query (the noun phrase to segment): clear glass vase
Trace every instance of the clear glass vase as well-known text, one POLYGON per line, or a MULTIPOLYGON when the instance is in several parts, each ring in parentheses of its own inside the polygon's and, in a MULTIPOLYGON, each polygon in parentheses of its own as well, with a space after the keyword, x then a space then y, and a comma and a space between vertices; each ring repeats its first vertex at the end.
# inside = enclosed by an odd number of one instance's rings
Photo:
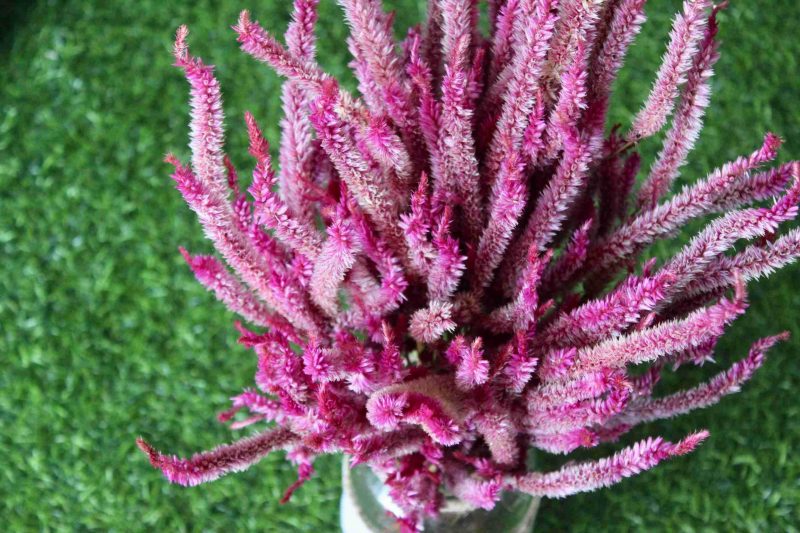
MULTIPOLYGON (((502 498, 493 509, 489 511, 471 506, 455 498, 446 497, 442 511, 437 518, 425 520, 424 531, 428 533, 528 533, 532 531, 541 499, 515 492, 504 492, 502 498)), ((387 510, 397 514, 402 514, 389 497, 388 490, 377 476, 366 466, 349 467, 346 455, 343 461, 343 489, 340 504, 340 524, 343 533, 397 533, 399 528, 393 519, 387 515, 387 510)))

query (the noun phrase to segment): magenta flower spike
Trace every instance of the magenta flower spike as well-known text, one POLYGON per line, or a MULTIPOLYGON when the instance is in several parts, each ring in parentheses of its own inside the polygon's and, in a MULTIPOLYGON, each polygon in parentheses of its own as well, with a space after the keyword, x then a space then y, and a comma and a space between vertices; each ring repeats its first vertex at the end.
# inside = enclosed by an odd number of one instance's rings
POLYGON ((689 453, 710 435, 706 430, 690 435, 676 443, 665 442, 661 437, 647 439, 621 451, 606 459, 566 466, 555 472, 544 474, 534 473, 524 475, 516 479, 516 485, 520 490, 532 494, 558 498, 567 496, 580 492, 589 491, 615 484, 623 479, 649 469, 666 459, 689 453))
POLYGON ((664 59, 644 106, 627 129, 605 124, 613 83, 644 20, 644 0, 491 0, 488 35, 478 25, 480 6, 474 0, 431 0, 426 22, 396 43, 392 17, 377 0, 339 0, 351 34, 348 43, 360 94, 350 94, 315 62, 317 0, 295 0, 284 46, 244 11, 233 28, 243 51, 286 78, 276 169, 269 145, 252 114, 244 115, 254 176, 246 193, 225 151, 221 89, 212 68, 189 54, 186 27, 177 30, 174 59, 189 83, 191 162, 186 164, 169 154, 176 186, 194 212, 218 255, 183 255, 199 282, 250 325, 236 323, 241 343, 255 352, 255 389, 240 391, 218 418, 235 430, 266 425, 255 435, 185 459, 162 454, 141 439, 138 445, 171 482, 193 486, 251 466, 269 453, 283 449, 299 473, 285 500, 313 475, 316 456, 343 451, 354 465, 366 464, 386 483, 401 525, 411 532, 442 509, 445 493, 490 510, 505 491, 518 490, 536 496, 559 497, 605 487, 691 451, 709 435, 703 430, 673 443, 650 437, 598 461, 568 464, 552 472, 529 471, 528 450, 565 454, 619 440, 634 426, 709 406, 741 388, 764 362, 766 351, 788 335, 778 332, 755 342, 748 355, 708 380, 666 395, 658 388, 662 373, 715 363, 717 341, 746 309, 746 283, 772 273, 800 257, 800 229, 779 234, 782 226, 796 218, 800 199, 800 162, 767 167, 777 156, 782 140, 769 132, 755 152, 724 164, 705 177, 683 176, 689 184, 669 195, 701 130, 717 51, 718 10, 709 0, 687 0, 674 23, 664 59), (665 262, 646 258, 647 250, 699 218, 716 216, 665 262), (655 162, 640 178, 639 142, 657 134, 673 118, 655 162))
MULTIPOLYGON (((687 73, 691 67, 693 57, 699 56, 697 49, 706 25, 707 11, 711 4, 711 0, 685 0, 683 4, 683 12, 676 17, 670 35, 671 39, 651 91, 645 104, 634 120, 628 138, 639 139, 653 135, 663 127, 673 108, 680 86, 686 82, 687 73)), ((699 54, 703 54, 702 49, 699 54)))
POLYGON ((716 16, 718 6, 712 10, 699 52, 696 56, 688 73, 686 84, 676 111, 672 126, 665 139, 663 147, 647 179, 639 191, 639 204, 647 208, 652 208, 661 196, 667 192, 671 184, 675 179, 691 148, 694 144, 702 127, 702 118, 705 107, 709 104, 710 90, 708 82, 713 73, 712 69, 719 56, 715 37, 718 31, 716 16))

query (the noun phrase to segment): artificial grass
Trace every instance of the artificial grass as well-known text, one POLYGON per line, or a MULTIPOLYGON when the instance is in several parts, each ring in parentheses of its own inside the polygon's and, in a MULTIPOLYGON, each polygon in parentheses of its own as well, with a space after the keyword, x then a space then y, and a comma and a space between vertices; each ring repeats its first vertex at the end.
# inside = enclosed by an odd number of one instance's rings
MULTIPOLYGON (((168 149, 187 156, 187 87, 170 62, 171 35, 178 23, 190 24, 192 50, 216 65, 225 92, 230 153, 242 169, 248 168, 241 114, 248 108, 266 125, 269 138, 278 140, 279 80, 271 71, 239 53, 229 26, 245 6, 274 33, 282 34, 288 19, 289 3, 277 0, 67 2, 50 0, 20 11, 10 38, 0 40, 0 313, 0 350, 6 362, 0 377, 0 521, 4 530, 137 530, 334 531, 338 521, 339 457, 326 457, 317 463, 318 474, 285 507, 276 503, 295 473, 277 454, 247 472, 191 489, 168 485, 135 448, 134 438, 142 434, 160 447, 185 454, 234 438, 228 429, 216 422, 214 414, 227 406, 227 398, 251 383, 254 363, 250 353, 236 344, 231 315, 196 283, 176 251, 179 244, 198 252, 210 251, 193 216, 174 190, 161 157, 168 149)), ((800 384, 799 269, 796 265, 751 288, 752 310, 733 327, 720 346, 718 364, 687 376, 707 375, 743 354, 755 337, 789 328, 794 339, 773 349, 765 366, 741 393, 712 408, 676 420, 649 425, 625 441, 656 433, 673 439, 702 426, 710 429, 713 437, 696 452, 607 490, 543 504, 537 526, 540 531, 649 530, 653 531, 796 530, 800 521, 800 459, 793 452, 800 442, 795 391, 800 384)), ((768 128, 788 139, 780 161, 800 157, 799 43, 788 21, 800 13, 794 0, 775 0, 766 6, 740 0, 720 16, 723 46, 706 127, 684 175, 692 179, 734 156, 752 151, 768 128)), ((614 118, 626 124, 647 93, 678 0, 652 2, 645 31, 637 40, 616 93, 614 118)), ((333 1, 323 0, 319 27, 321 63, 331 72, 349 81, 343 22, 333 1)), ((398 9, 398 29, 422 19, 423 3, 409 0, 386 3, 398 9)), ((651 155, 658 142, 643 147, 651 155)), ((608 454, 613 446, 589 455, 608 454)))

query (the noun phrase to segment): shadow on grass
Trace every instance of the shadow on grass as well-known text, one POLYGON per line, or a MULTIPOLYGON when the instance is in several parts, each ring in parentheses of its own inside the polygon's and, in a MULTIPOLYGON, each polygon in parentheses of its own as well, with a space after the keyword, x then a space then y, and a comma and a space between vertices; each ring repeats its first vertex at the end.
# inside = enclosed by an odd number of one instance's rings
POLYGON ((5 57, 12 47, 15 37, 28 22, 31 14, 39 4, 38 0, 0 0, 0 57, 5 57))

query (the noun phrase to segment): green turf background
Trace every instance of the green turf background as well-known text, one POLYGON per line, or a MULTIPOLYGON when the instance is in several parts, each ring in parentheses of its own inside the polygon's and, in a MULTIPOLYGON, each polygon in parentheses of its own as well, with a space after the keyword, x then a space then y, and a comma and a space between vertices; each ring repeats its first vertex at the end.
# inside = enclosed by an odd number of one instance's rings
MULTIPOLYGON (((230 152, 235 162, 248 169, 241 115, 248 108, 260 118, 273 142, 278 140, 279 80, 272 72, 238 52, 231 26, 240 8, 249 8, 268 29, 282 35, 288 19, 289 3, 281 0, 60 1, 20 2, 7 11, 0 38, 0 354, 0 527, 5 530, 111 530, 335 531, 338 518, 339 457, 320 459, 316 476, 284 507, 276 502, 295 474, 277 455, 246 472, 192 490, 168 485, 134 448, 134 437, 142 434, 159 446, 184 454, 229 440, 230 432, 213 419, 229 397, 252 382, 252 356, 236 344, 231 315, 196 283, 177 252, 178 244, 199 252, 210 251, 192 214, 182 203, 160 158, 168 150, 187 156, 187 88, 179 72, 170 66, 171 35, 180 22, 190 25, 192 50, 215 65, 225 93, 230 152)), ((796 531, 800 520, 800 430, 798 426, 800 269, 794 265, 751 289, 752 310, 725 338, 717 358, 722 365, 743 354, 755 336, 790 328, 795 339, 773 350, 766 365, 743 392, 704 412, 645 428, 632 437, 657 433, 673 438, 705 426, 713 435, 699 451, 608 490, 542 504, 539 531, 732 531, 796 531)), ((708 123, 684 176, 694 180, 716 165, 753 149, 768 128, 788 139, 780 161, 800 157, 800 92, 796 0, 738 0, 720 16, 723 46, 708 123)), ((627 123, 648 91, 678 1, 652 0, 647 27, 638 40, 616 92, 614 119, 627 123)), ((331 72, 349 82, 343 22, 332 0, 321 0, 320 61, 331 72)), ((398 11, 398 29, 422 19, 422 1, 386 2, 398 11)), ((688 375, 692 380, 714 369, 688 375)), ((658 143, 643 147, 651 155, 658 143)))

